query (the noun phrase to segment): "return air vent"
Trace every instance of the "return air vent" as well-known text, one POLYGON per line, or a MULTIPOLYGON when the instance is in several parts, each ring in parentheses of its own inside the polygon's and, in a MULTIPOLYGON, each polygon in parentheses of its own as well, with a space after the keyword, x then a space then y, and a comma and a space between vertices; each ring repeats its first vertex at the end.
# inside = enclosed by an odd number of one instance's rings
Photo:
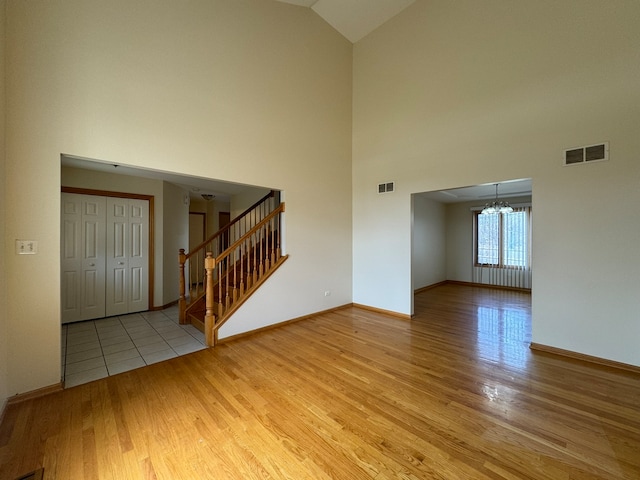
POLYGON ((609 158, 609 147, 608 142, 603 142, 603 143, 581 147, 578 147, 565 150, 564 155, 564 166, 600 161, 607 161, 609 158))
POLYGON ((388 182, 384 183, 378 184, 378 193, 380 194, 385 193, 389 193, 393 192, 395 187, 395 183, 393 182, 388 182))

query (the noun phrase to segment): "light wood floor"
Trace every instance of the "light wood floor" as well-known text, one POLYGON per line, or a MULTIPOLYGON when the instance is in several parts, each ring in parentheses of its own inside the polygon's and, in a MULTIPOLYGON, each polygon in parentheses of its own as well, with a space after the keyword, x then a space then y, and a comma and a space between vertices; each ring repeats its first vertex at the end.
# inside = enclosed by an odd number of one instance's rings
POLYGON ((44 479, 370 479, 640 479, 640 376, 530 351, 530 295, 462 286, 445 285, 416 296, 416 317, 411 323, 353 307, 302 321, 205 350, 8 407, 0 432, 0 479, 11 479, 44 466, 44 479))

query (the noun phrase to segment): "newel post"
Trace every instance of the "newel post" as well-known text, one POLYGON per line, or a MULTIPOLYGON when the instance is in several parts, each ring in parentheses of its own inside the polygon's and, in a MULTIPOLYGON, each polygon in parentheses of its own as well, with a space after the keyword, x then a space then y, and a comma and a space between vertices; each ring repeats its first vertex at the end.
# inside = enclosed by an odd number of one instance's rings
POLYGON ((215 265, 215 259, 213 256, 212 252, 207 252, 205 260, 206 284, 206 288, 205 292, 206 298, 205 333, 206 344, 209 346, 215 346, 214 326, 215 324, 214 307, 214 282, 213 273, 215 265))
POLYGON ((186 298, 185 296, 186 292, 185 271, 186 255, 184 249, 180 249, 179 252, 179 315, 179 324, 186 324, 186 298))

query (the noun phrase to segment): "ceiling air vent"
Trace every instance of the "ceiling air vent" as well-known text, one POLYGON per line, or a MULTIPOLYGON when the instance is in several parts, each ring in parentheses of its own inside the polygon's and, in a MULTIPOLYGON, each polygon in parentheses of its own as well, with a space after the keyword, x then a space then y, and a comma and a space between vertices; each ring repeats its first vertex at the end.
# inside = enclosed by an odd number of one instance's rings
POLYGON ((568 149, 564 151, 564 166, 600 161, 607 161, 609 156, 609 147, 608 142, 602 142, 604 143, 568 149))
POLYGON ((378 184, 378 193, 380 194, 385 193, 389 193, 394 191, 395 186, 394 182, 388 182, 384 183, 378 184))

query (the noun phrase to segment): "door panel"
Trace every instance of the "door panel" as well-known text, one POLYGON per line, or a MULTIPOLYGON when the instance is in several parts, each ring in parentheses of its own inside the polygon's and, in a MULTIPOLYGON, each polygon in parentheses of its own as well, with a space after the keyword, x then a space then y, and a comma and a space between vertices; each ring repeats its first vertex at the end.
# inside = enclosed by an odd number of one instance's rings
POLYGON ((107 198, 107 206, 107 268, 106 315, 110 316, 148 310, 148 231, 149 225, 148 210, 148 202, 143 200, 116 198, 107 198))
POLYGON ((107 268, 106 315, 110 316, 128 313, 127 294, 128 283, 127 278, 127 254, 126 250, 127 240, 127 209, 128 199, 120 198, 107 198, 107 268))
POLYGON ((144 301, 145 297, 143 294, 145 289, 144 290, 143 286, 145 282, 144 275, 144 269, 140 268, 132 268, 131 271, 131 302, 136 303, 144 301))
POLYGON ((102 281, 98 276, 96 270, 86 270, 84 273, 84 294, 83 305, 85 309, 94 311, 102 305, 103 305, 103 299, 104 295, 102 287, 102 281))
POLYGON ((149 202, 144 200, 129 199, 129 240, 128 275, 130 287, 129 288, 129 303, 128 310, 130 313, 148 310, 149 282, 149 202))
POLYGON ((80 320, 104 317, 105 307, 105 297, 104 293, 105 285, 105 235, 106 231, 105 216, 106 201, 104 197, 86 195, 82 195, 82 260, 81 305, 81 313, 80 320))
POLYGON ((63 323, 102 317, 105 312, 104 282, 105 264, 104 250, 106 226, 105 221, 105 198, 101 197, 63 193, 61 197, 62 206, 61 235, 61 315, 63 323))
POLYGON ((78 313, 79 317, 79 291, 78 276, 76 271, 62 271, 62 292, 63 292, 61 305, 62 311, 62 316, 63 324, 66 320, 69 321, 74 319, 74 313, 78 313))
POLYGON ((61 210, 62 214, 61 227, 61 302, 61 314, 63 323, 79 320, 81 315, 80 300, 80 285, 79 280, 82 268, 81 248, 82 206, 80 199, 63 193, 61 200, 61 210))

